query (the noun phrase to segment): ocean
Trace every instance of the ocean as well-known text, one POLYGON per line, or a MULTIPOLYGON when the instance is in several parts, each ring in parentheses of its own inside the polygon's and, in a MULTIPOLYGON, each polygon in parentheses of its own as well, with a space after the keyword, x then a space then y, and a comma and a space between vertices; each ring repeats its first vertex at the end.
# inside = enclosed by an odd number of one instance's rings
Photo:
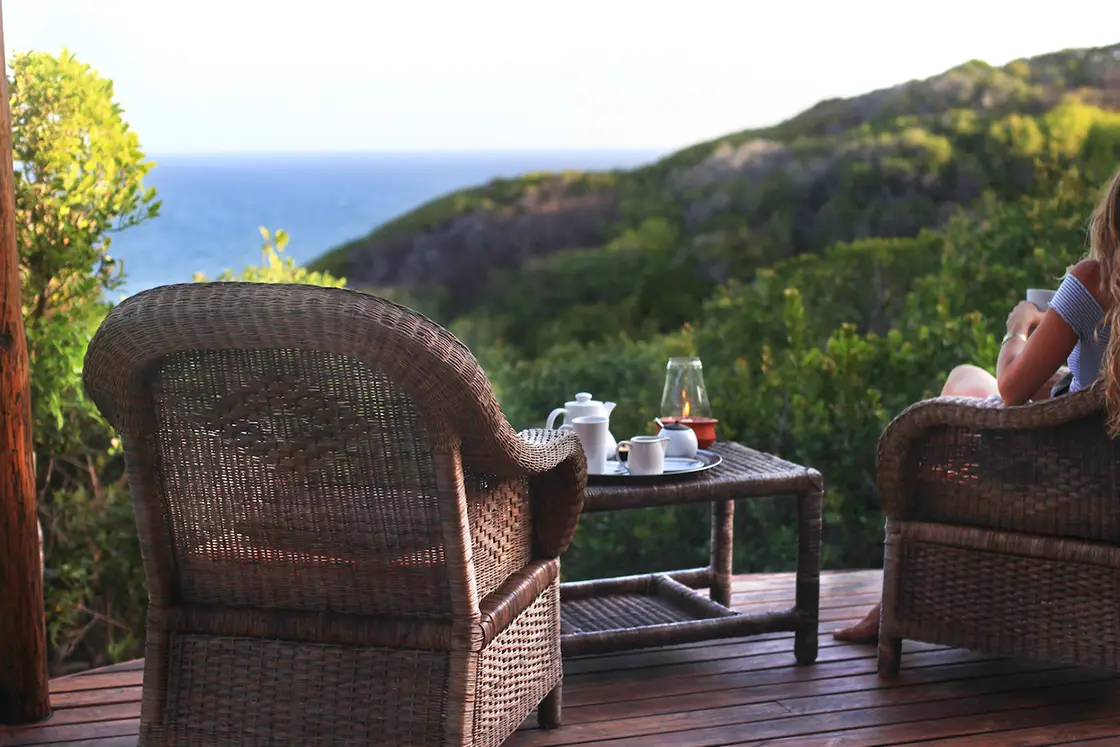
POLYGON ((110 254, 122 260, 127 282, 117 293, 127 295, 162 284, 191 281, 197 271, 212 279, 226 268, 236 270, 261 261, 259 226, 288 231, 290 239, 286 252, 301 264, 309 261, 331 248, 364 235, 385 222, 432 199, 458 189, 532 171, 574 169, 590 170, 633 167, 657 159, 661 151, 588 151, 403 154, 152 155, 156 165, 144 182, 155 187, 162 204, 160 217, 114 235, 110 254))

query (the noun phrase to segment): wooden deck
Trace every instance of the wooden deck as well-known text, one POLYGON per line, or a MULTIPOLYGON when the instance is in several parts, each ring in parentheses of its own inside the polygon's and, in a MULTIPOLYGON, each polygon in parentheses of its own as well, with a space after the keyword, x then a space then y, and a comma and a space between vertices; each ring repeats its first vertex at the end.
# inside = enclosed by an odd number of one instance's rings
MULTIPOLYGON (((781 745, 791 747, 848 747, 921 743, 929 747, 1069 745, 1120 745, 1120 673, 1011 661, 920 643, 905 644, 902 679, 890 685, 875 676, 875 647, 836 644, 827 633, 860 617, 879 595, 880 574, 876 571, 825 573, 822 579, 822 630, 818 663, 809 667, 794 667, 791 633, 573 659, 565 664, 564 727, 550 732, 535 730, 530 722, 507 742, 508 747, 559 747, 563 745, 698 747, 705 745, 781 745)), ((0 729, 1 746, 57 744, 61 747, 130 747, 136 743, 143 662, 131 663, 57 679, 52 684, 53 717, 39 726, 0 729)), ((754 611, 789 607, 793 599, 792 574, 740 576, 735 582, 734 606, 754 611)))

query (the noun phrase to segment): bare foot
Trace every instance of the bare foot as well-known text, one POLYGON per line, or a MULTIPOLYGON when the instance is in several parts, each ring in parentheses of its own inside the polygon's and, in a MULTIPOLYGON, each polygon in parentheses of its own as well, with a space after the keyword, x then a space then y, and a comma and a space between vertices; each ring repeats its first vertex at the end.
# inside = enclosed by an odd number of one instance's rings
POLYGON ((853 643, 877 643, 880 617, 880 605, 876 604, 861 621, 854 625, 844 629, 834 631, 833 636, 835 640, 853 643))

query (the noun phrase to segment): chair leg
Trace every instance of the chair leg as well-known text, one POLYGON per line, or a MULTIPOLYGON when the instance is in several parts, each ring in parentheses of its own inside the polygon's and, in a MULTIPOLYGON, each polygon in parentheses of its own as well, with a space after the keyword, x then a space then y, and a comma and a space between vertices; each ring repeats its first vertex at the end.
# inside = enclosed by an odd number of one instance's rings
POLYGON ((797 508, 798 546, 795 594, 795 607, 800 622, 795 634, 795 658, 798 664, 807 665, 814 663, 818 654, 820 584, 821 516, 822 490, 814 489, 799 496, 797 508))
POLYGON ((878 636, 878 655, 877 668, 879 676, 885 679, 893 679, 899 677, 902 639, 895 634, 898 628, 895 616, 900 583, 900 528, 888 518, 885 529, 883 585, 880 607, 880 618, 878 636))
POLYGON ((881 632, 878 644, 878 655, 877 668, 879 676, 885 679, 895 679, 899 676, 900 670, 901 650, 902 642, 900 638, 884 636, 881 632))
POLYGON ((558 682, 555 686, 545 697, 541 702, 538 709, 538 724, 541 729, 553 729, 559 727, 562 722, 562 683, 558 682))

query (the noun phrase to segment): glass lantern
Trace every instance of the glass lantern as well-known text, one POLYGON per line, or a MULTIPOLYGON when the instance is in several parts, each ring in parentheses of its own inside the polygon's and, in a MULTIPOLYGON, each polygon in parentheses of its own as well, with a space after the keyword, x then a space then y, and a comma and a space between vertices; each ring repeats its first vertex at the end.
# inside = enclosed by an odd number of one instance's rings
POLYGON ((698 357, 673 357, 668 362, 661 406, 661 419, 665 421, 693 418, 710 418, 711 414, 709 398, 703 377, 702 362, 698 357))

